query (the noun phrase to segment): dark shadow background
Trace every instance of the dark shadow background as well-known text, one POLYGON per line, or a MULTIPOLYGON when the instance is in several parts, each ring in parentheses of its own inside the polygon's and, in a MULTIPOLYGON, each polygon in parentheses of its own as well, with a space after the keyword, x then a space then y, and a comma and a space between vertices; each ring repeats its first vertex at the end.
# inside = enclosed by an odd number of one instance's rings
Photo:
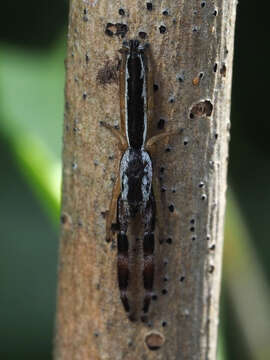
MULTIPOLYGON (((0 306, 0 358, 7 360, 24 359, 47 360, 51 359, 56 290, 57 232, 43 211, 14 162, 7 139, 0 133, 1 172, 0 181, 1 196, 0 203, 0 253, 0 281, 1 285, 0 306)), ((246 220, 266 276, 270 280, 269 244, 270 160, 268 107, 269 101, 269 14, 267 10, 266 1, 260 2, 242 1, 238 7, 235 48, 232 106, 232 135, 230 147, 229 180, 246 220)), ((0 41, 31 49, 49 50, 54 40, 67 28, 68 10, 67 2, 63 0, 25 1, 1 2, 0 41)), ((234 312, 224 288, 222 303, 222 320, 224 318, 226 351, 229 359, 249 359, 238 325, 234 318, 234 312)))

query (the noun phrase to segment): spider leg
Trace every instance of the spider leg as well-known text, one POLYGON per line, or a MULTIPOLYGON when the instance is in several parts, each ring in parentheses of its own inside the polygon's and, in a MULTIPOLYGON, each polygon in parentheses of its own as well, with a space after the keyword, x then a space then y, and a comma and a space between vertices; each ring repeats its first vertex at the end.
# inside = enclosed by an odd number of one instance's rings
POLYGON ((115 136, 118 141, 119 150, 124 151, 128 146, 126 139, 118 129, 111 125, 103 121, 100 121, 100 125, 111 131, 111 133, 115 136))
POLYGON ((118 259, 117 263, 118 269, 118 281, 120 293, 120 297, 126 312, 129 312, 130 308, 128 299, 127 295, 127 291, 129 279, 129 256, 128 252, 129 246, 127 234, 128 222, 128 206, 119 196, 118 203, 118 221, 120 226, 120 230, 117 237, 118 255, 118 259))
POLYGON ((111 241, 112 235, 112 227, 115 222, 116 219, 115 219, 117 211, 117 205, 118 197, 120 193, 120 178, 119 174, 118 174, 114 185, 112 197, 109 210, 109 213, 106 219, 106 241, 109 242, 111 241))
POLYGON ((152 192, 150 198, 145 208, 143 209, 142 214, 144 225, 143 250, 143 280, 145 292, 144 300, 143 305, 143 312, 147 314, 150 305, 152 294, 154 279, 154 256, 155 238, 154 234, 155 226, 155 213, 156 211, 155 200, 152 192))
POLYGON ((148 139, 146 143, 146 150, 150 152, 153 146, 154 145, 161 140, 162 140, 166 137, 173 135, 181 134, 182 133, 182 129, 178 130, 166 132, 156 135, 148 139))

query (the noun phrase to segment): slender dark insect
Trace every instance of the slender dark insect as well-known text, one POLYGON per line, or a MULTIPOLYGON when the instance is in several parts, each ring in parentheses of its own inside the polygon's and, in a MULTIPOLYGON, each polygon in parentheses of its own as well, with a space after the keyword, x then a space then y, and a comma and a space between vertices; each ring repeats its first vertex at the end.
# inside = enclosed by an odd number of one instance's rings
POLYGON ((155 232, 157 208, 157 197, 160 191, 156 182, 151 157, 151 150, 156 142, 176 132, 176 131, 164 133, 147 138, 147 132, 152 115, 153 107, 153 98, 152 93, 153 85, 151 77, 149 58, 148 54, 149 46, 140 44, 139 40, 131 40, 128 42, 124 42, 121 50, 122 58, 120 73, 120 101, 121 123, 120 130, 104 122, 100 124, 109 129, 118 140, 120 149, 122 153, 118 177, 114 189, 109 214, 107 218, 106 231, 107 240, 111 240, 115 229, 117 233, 118 265, 118 281, 121 299, 126 312, 130 312, 130 302, 128 296, 128 291, 130 276, 130 244, 128 235, 135 218, 139 215, 143 228, 143 258, 142 275, 144 290, 144 297, 142 303, 144 313, 148 312, 152 296, 154 277, 154 262, 155 232))

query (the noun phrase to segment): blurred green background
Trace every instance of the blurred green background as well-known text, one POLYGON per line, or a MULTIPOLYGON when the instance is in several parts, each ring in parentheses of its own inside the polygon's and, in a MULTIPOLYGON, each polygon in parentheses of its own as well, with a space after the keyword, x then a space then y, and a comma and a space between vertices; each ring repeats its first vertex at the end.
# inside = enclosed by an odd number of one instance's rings
MULTIPOLYGON (((0 150, 1 156, 0 199, 0 357, 5 360, 24 359, 52 360, 52 343, 55 306, 57 257, 62 128, 64 101, 64 64, 68 10, 67 2, 63 0, 50 0, 39 2, 32 0, 25 2, 15 0, 1 4, 0 39, 0 150)), ((225 237, 224 263, 218 360, 236 359, 253 360, 270 360, 270 303, 269 286, 270 268, 269 255, 270 251, 269 232, 270 174, 269 161, 270 157, 269 136, 270 129, 267 112, 269 79, 268 55, 269 47, 268 13, 262 3, 245 1, 239 5, 236 32, 232 108, 232 138, 230 146, 229 185, 225 237)))

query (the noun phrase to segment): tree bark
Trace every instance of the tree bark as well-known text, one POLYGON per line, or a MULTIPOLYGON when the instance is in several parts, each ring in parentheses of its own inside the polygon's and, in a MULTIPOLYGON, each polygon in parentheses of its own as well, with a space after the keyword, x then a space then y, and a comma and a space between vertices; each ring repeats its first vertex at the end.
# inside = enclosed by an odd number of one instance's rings
POLYGON ((174 0, 149 2, 137 0, 115 1, 95 0, 71 1, 66 66, 66 99, 63 160, 62 221, 59 268, 58 306, 56 321, 55 360, 156 359, 216 359, 216 352, 223 229, 228 152, 231 81, 236 0, 197 1, 193 0, 174 0), (119 124, 120 118, 118 77, 120 56, 119 52, 123 39, 135 39, 150 43, 155 90, 154 97, 154 117, 150 135, 158 134, 165 123, 164 131, 182 129, 181 135, 166 138, 166 144, 160 142, 153 161, 155 170, 160 178, 162 210, 166 225, 165 238, 156 242, 155 259, 155 298, 152 302, 148 321, 144 323, 140 321, 132 322, 128 319, 120 300, 117 279, 117 248, 105 241, 105 224, 114 182, 119 170, 120 153, 115 140, 108 131, 100 126, 100 122, 105 120, 114 125, 119 124))

